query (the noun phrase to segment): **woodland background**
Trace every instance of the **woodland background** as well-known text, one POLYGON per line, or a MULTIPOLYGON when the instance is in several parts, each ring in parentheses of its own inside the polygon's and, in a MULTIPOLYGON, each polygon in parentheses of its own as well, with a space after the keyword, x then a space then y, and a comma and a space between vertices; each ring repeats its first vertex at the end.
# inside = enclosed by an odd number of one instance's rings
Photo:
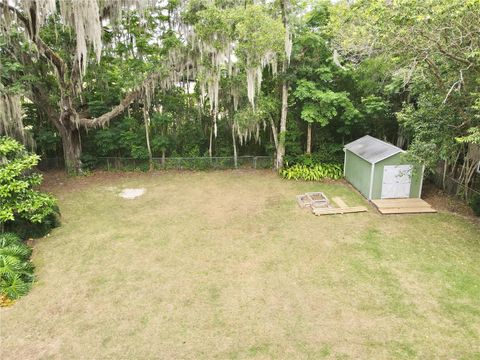
POLYGON ((278 168, 295 164, 342 163, 344 144, 368 133, 409 150, 410 157, 427 165, 427 170, 449 177, 466 186, 477 187, 475 170, 480 158, 480 2, 476 0, 433 0, 306 2, 275 1, 197 0, 184 1, 170 0, 149 2, 106 2, 99 6, 99 27, 89 23, 95 1, 79 2, 71 8, 54 1, 0 2, 2 29, 0 36, 1 83, 0 131, 32 146, 42 158, 64 157, 69 170, 76 172, 95 167, 100 157, 124 157, 147 161, 151 158, 262 155, 275 157, 278 168), (50 3, 50 14, 44 9, 50 3))

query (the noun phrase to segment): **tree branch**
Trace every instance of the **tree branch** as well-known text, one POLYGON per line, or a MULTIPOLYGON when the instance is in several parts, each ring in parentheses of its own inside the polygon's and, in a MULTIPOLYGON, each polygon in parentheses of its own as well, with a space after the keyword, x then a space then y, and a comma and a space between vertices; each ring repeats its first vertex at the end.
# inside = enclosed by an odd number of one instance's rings
POLYGON ((144 86, 160 78, 160 73, 152 73, 138 86, 133 90, 126 94, 119 104, 115 106, 108 112, 98 117, 94 118, 89 118, 81 117, 79 120, 80 125, 88 128, 104 126, 110 122, 111 120, 120 115, 136 100, 142 95, 144 86))
POLYGON ((26 16, 18 9, 11 5, 10 5, 6 2, 0 1, 0 7, 2 7, 6 10, 8 10, 14 13, 19 20, 23 22, 27 30, 29 36, 32 37, 31 30, 31 26, 30 22, 26 16))
POLYGON ((432 60, 427 57, 426 56, 424 60, 425 60, 429 66, 430 70, 436 79, 439 86, 442 90, 445 87, 444 82, 440 75, 440 71, 438 67, 432 60))
POLYGON ((432 38, 421 31, 420 30, 420 35, 427 40, 430 41, 435 44, 437 49, 443 54, 448 57, 456 61, 467 65, 471 65, 472 64, 469 60, 456 55, 451 53, 446 50, 445 49, 438 40, 432 38))
POLYGON ((0 1, 0 7, 7 9, 14 13, 19 20, 24 24, 27 31, 28 35, 33 42, 37 47, 40 52, 53 64, 58 72, 60 80, 64 83, 64 77, 67 68, 65 63, 61 57, 57 54, 38 36, 37 37, 33 31, 32 33, 32 26, 31 22, 28 17, 23 14, 22 11, 7 3, 0 1))

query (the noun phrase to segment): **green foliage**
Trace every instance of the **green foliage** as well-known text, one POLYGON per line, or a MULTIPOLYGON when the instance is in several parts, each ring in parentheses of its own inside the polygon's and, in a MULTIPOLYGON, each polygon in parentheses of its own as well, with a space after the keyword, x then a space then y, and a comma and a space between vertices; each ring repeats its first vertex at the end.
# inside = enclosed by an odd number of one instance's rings
POLYGON ((166 152, 171 144, 171 140, 168 132, 169 128, 173 123, 173 115, 170 113, 154 113, 151 120, 151 128, 154 135, 151 140, 152 148, 153 152, 166 152))
MULTIPOLYGON (((440 160, 447 160, 449 174, 458 174, 470 143, 480 143, 480 59, 478 30, 480 3, 476 0, 323 1, 312 3, 293 2, 287 7, 293 44, 290 62, 284 62, 285 30, 282 20, 282 2, 256 2, 191 0, 181 4, 177 0, 156 4, 141 16, 136 10, 123 12, 117 27, 106 23, 103 39, 102 61, 97 62, 91 53, 87 71, 82 78, 82 95, 72 93, 76 111, 82 116, 97 117, 109 111, 146 76, 153 71, 169 74, 166 58, 173 56, 179 68, 188 67, 196 87, 187 89, 185 76, 177 69, 178 77, 171 88, 153 92, 151 97, 149 140, 153 157, 171 157, 208 156, 210 148, 213 156, 232 156, 234 138, 238 155, 275 155, 275 142, 285 143, 287 163, 291 166, 342 162, 341 145, 368 133, 408 149, 409 156, 425 164, 428 170, 434 171, 440 160), (220 76, 216 135, 210 141, 213 125, 212 98, 208 96, 199 100, 201 92, 211 93, 216 86, 216 75, 220 76), (286 131, 280 133, 281 85, 286 79, 289 91, 286 131), (255 110, 250 106, 245 85, 252 76, 251 69, 256 69, 255 110), (217 67, 227 48, 234 53, 234 70, 230 75, 230 64, 217 67), (180 16, 196 34, 191 38, 175 25, 180 16), (186 59, 179 55, 188 41, 189 54, 186 59), (307 138, 311 140, 309 148, 305 147, 307 138), (305 149, 313 155, 304 157, 305 149)), ((51 119, 58 118, 58 105, 61 93, 51 65, 38 55, 22 33, 14 30, 7 42, 5 35, 0 36, 1 83, 11 91, 28 95, 29 103, 23 105, 26 125, 33 130, 38 153, 44 156, 62 156, 60 136, 51 119)), ((149 169, 142 101, 136 101, 106 127, 81 131, 83 165, 89 169, 103 165, 102 157, 130 158, 134 169, 149 169)), ((76 44, 74 30, 61 25, 60 16, 53 16, 40 30, 41 38, 69 65, 73 63, 76 44)), ((207 163, 184 160, 184 168, 209 168, 207 163)))
POLYGON ((265 6, 255 5, 249 5, 244 9, 232 9, 231 11, 240 20, 236 26, 237 36, 239 40, 238 49, 238 55, 244 62, 247 66, 259 66, 264 56, 269 52, 273 52, 282 55, 284 48, 284 43, 285 31, 280 18, 273 18, 268 12, 265 6))
POLYGON ((205 41, 212 40, 211 45, 215 48, 221 50, 224 44, 224 41, 228 39, 233 39, 234 35, 233 31, 235 22, 234 13, 231 11, 214 6, 211 6, 196 13, 195 25, 195 29, 198 36, 205 41))
POLYGON ((461 137, 457 137, 456 140, 460 143, 470 143, 480 145, 480 126, 476 127, 473 127, 467 130, 467 135, 461 137))
POLYGON ((459 145, 455 142, 455 138, 460 129, 461 119, 457 115, 452 107, 442 103, 442 98, 428 93, 419 96, 416 106, 410 104, 406 104, 401 111, 396 114, 399 122, 407 132, 413 135, 413 140, 409 148, 409 155, 426 165, 427 169, 434 169, 439 161, 443 159, 450 159, 455 156, 459 145))
MULTIPOLYGON (((374 123, 381 125, 379 118, 396 112, 402 132, 398 135, 411 143, 410 152, 425 163, 428 169, 434 170, 439 160, 450 160, 465 151, 454 139, 464 142, 478 142, 475 128, 479 126, 478 111, 480 107, 479 95, 480 61, 480 38, 476 34, 480 20, 480 2, 473 0, 401 0, 392 2, 373 0, 369 1, 340 2, 332 8, 331 32, 333 39, 344 58, 360 64, 359 68, 368 71, 368 76, 356 76, 357 84, 372 91, 363 94, 362 102, 369 117, 374 117, 374 123), (389 101, 385 102, 385 93, 389 101)), ((453 174, 457 169, 449 169, 453 174)))
POLYGON ((351 122, 359 115, 359 111, 355 107, 349 98, 349 94, 343 90, 339 92, 328 89, 318 89, 315 82, 302 79, 297 81, 297 87, 294 93, 296 98, 304 102, 300 115, 303 120, 310 123, 318 123, 323 127, 329 124, 337 115, 344 125, 337 129, 345 133, 349 133, 348 129, 351 122))
POLYGON ((81 159, 83 166, 85 170, 93 170, 98 164, 98 158, 89 153, 83 153, 81 157, 81 159))
POLYGON ((469 204, 473 210, 474 211, 475 215, 480 216, 480 195, 478 194, 474 194, 471 198, 469 204))
POLYGON ((343 151, 343 147, 341 144, 333 143, 321 143, 317 148, 315 152, 310 154, 303 154, 294 156, 290 155, 286 156, 285 159, 287 166, 292 166, 297 164, 309 166, 320 163, 325 164, 342 164, 344 155, 343 151))
POLYGON ((304 165, 298 164, 291 167, 282 170, 281 174, 284 178, 288 179, 299 180, 314 181, 318 181, 326 179, 339 180, 343 175, 343 171, 341 166, 337 164, 322 164, 304 165))
POLYGON ((22 145, 15 140, 7 137, 0 137, 0 198, 1 202, 0 209, 0 224, 11 223, 18 221, 25 221, 33 223, 40 223, 56 212, 56 200, 50 195, 35 190, 34 187, 39 185, 42 179, 41 175, 30 171, 38 163, 39 157, 33 154, 29 154, 22 145))
POLYGON ((55 205, 52 213, 48 215, 40 222, 32 222, 26 219, 20 218, 12 222, 7 222, 5 225, 5 231, 13 232, 19 235, 23 239, 35 238, 39 238, 44 236, 48 234, 53 228, 60 226, 59 211, 58 207, 55 205))
POLYGON ((34 279, 33 271, 35 269, 29 260, 31 253, 31 249, 21 241, 19 237, 13 233, 0 233, 0 294, 12 300, 17 299, 28 292, 34 279))

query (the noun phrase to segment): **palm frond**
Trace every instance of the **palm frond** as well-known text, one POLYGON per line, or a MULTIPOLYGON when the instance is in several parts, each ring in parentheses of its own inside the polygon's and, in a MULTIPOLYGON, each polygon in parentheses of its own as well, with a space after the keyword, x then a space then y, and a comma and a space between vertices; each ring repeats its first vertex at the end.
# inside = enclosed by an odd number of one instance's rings
POLYGON ((6 296, 11 299, 17 299, 22 296, 26 294, 29 290, 31 286, 31 283, 23 280, 19 274, 14 275, 5 277, 0 280, 0 292, 6 296))
POLYGON ((12 233, 1 233, 0 236, 0 248, 15 244, 20 244, 22 243, 20 238, 16 234, 12 233))

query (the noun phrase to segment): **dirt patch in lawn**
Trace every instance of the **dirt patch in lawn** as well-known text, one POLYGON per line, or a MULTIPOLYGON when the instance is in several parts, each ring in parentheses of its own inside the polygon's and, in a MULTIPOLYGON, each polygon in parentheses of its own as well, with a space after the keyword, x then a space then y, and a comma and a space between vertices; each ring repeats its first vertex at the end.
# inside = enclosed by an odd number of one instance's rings
POLYGON ((145 193, 145 189, 143 188, 126 188, 121 191, 119 195, 120 197, 131 200, 135 199, 141 196, 145 193))
POLYGON ((127 179, 136 178, 142 175, 141 173, 127 172, 120 172, 98 171, 85 174, 87 175, 73 177, 68 175, 63 171, 48 171, 42 173, 44 179, 41 186, 41 190, 58 194, 66 191, 71 192, 78 191, 90 186, 101 185, 107 186, 121 179, 127 179))

